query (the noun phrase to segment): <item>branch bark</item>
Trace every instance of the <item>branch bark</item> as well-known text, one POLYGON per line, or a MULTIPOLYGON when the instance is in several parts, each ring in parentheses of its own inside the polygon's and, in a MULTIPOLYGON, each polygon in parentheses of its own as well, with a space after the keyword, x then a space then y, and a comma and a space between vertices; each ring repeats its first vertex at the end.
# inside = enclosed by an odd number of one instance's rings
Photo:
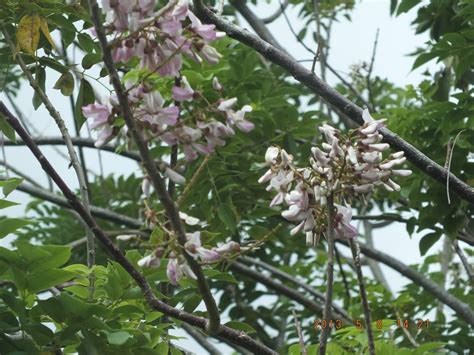
MULTIPOLYGON (((461 301, 449 293, 437 284, 398 260, 378 250, 370 248, 359 242, 359 247, 361 252, 368 257, 376 260, 390 267, 409 279, 427 291, 455 311, 459 317, 461 319, 472 326, 474 326, 474 312, 469 305, 461 301)), ((336 241, 347 246, 350 244, 346 241, 338 240, 336 241)))
MULTIPOLYGON (((24 129, 19 122, 8 110, 2 101, 0 101, 0 113, 4 115, 8 124, 10 124, 17 133, 26 143, 28 147, 40 164, 43 170, 48 173, 64 195, 70 205, 81 217, 88 226, 95 236, 102 244, 111 257, 115 259, 133 278, 141 289, 145 299, 150 307, 169 316, 183 321, 191 325, 207 330, 208 328, 209 320, 177 309, 168 305, 156 298, 151 287, 145 278, 130 262, 115 244, 108 238, 104 232, 97 224, 95 220, 85 208, 83 204, 76 195, 72 192, 24 129)), ((276 355, 277 353, 271 349, 260 344, 244 333, 222 325, 216 334, 233 342, 251 351, 261 354, 269 354, 276 355)))
MULTIPOLYGON (((134 152, 124 151, 116 152, 118 147, 111 144, 105 145, 100 148, 95 147, 95 142, 93 139, 81 137, 71 137, 71 141, 74 146, 84 147, 101 150, 107 151, 140 162, 141 160, 140 155, 134 152)), ((61 137, 36 137, 32 138, 37 145, 49 145, 53 146, 60 145, 65 145, 65 143, 61 137)), ((26 144, 22 140, 18 140, 15 142, 8 140, 0 141, 0 142, 6 146, 21 146, 26 144)))
MULTIPOLYGON (((194 0, 194 9, 196 14, 203 22, 208 23, 215 24, 218 29, 225 32, 231 37, 241 42, 254 49, 270 61, 286 70, 289 73, 297 80, 345 114, 353 121, 360 125, 364 123, 362 117, 362 109, 328 85, 310 71, 301 65, 283 51, 266 42, 257 36, 217 16, 206 7, 201 0, 194 0)), ((449 175, 450 187, 451 191, 455 193, 462 199, 474 205, 474 189, 454 175, 450 173, 444 168, 429 158, 409 143, 402 139, 396 134, 385 128, 381 128, 380 133, 384 136, 384 141, 390 144, 393 149, 404 151, 407 158, 410 162, 426 174, 444 185, 449 175)))
MULTIPOLYGON (((135 125, 135 120, 131 109, 128 102, 128 96, 121 82, 113 61, 110 48, 103 28, 100 10, 96 0, 88 0, 92 19, 103 54, 103 59, 119 102, 120 107, 126 124, 133 139, 137 146, 144 166, 151 180, 153 186, 166 212, 175 233, 177 234, 179 243, 183 246, 187 241, 184 227, 179 216, 179 212, 175 203, 169 195, 163 180, 157 168, 150 155, 147 144, 135 125)), ((220 314, 216 303, 211 293, 209 286, 200 266, 196 260, 190 255, 185 252, 183 254, 188 264, 196 276, 198 288, 209 314, 209 322, 207 330, 210 334, 215 334, 219 332, 220 322, 220 314)))
MULTIPOLYGON (((241 256, 238 260, 244 263, 254 265, 262 268, 268 271, 273 275, 285 281, 290 282, 303 289, 313 296, 323 301, 325 300, 325 295, 318 291, 313 288, 293 275, 288 274, 273 266, 267 263, 260 260, 245 256, 241 256)), ((347 312, 335 304, 333 302, 332 307, 334 312, 339 314, 343 318, 349 321, 350 317, 347 312)))
POLYGON ((373 333, 371 321, 371 316, 370 309, 366 292, 360 261, 360 257, 358 245, 354 239, 349 239, 350 248, 352 253, 358 281, 359 285, 359 292, 361 297, 361 301, 364 314, 368 339, 368 345, 370 355, 375 355, 375 349, 373 333))
MULTIPOLYGON (((335 243, 334 236, 334 219, 335 221, 333 196, 332 193, 327 196, 327 232, 326 236, 328 248, 327 255, 327 278, 326 283, 327 283, 324 307, 323 316, 323 321, 330 322, 332 315, 331 309, 333 288, 334 266, 334 247, 335 243)), ((332 327, 324 327, 321 331, 319 353, 321 355, 325 355, 328 337, 332 327)))
MULTIPOLYGON (((261 273, 246 266, 239 261, 235 261, 230 267, 231 270, 247 276, 255 280, 280 294, 285 296, 299 303, 304 306, 308 309, 320 315, 324 314, 323 313, 323 306, 305 297, 305 296, 291 288, 266 276, 261 273)), ((347 317, 340 315, 341 319, 348 324, 353 322, 347 317)))

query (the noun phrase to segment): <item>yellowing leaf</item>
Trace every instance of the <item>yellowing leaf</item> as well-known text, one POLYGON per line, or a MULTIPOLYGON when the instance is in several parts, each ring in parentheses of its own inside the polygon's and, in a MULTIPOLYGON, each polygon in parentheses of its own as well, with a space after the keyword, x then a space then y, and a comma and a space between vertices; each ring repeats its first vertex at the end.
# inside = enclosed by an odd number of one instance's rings
POLYGON ((55 45, 53 40, 50 34, 47 22, 45 18, 41 16, 40 21, 40 27, 43 34, 48 41, 51 45, 53 49, 55 49, 55 45))
POLYGON ((38 46, 40 34, 40 26, 41 18, 37 15, 25 15, 20 21, 18 27, 16 36, 17 38, 17 43, 23 51, 32 55, 36 52, 38 46))

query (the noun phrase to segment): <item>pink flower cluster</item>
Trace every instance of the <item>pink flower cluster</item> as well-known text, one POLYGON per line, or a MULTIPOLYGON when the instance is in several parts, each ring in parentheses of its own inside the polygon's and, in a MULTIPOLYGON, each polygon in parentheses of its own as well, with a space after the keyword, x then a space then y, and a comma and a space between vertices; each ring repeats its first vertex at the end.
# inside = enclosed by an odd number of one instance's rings
MULTIPOLYGON (((187 162, 196 159, 199 153, 209 154, 215 151, 216 147, 225 145, 225 139, 235 134, 234 127, 247 133, 254 128, 254 124, 245 119, 245 114, 253 110, 248 104, 238 110, 234 110, 237 98, 220 99, 213 103, 207 102, 201 92, 192 88, 186 77, 180 75, 182 54, 198 62, 205 61, 213 65, 219 61, 220 54, 208 44, 224 35, 215 31, 215 25, 203 25, 189 8, 188 0, 180 0, 158 16, 155 10, 156 0, 137 0, 133 1, 115 0, 103 0, 103 9, 109 23, 110 34, 116 33, 119 37, 114 40, 113 59, 117 62, 127 62, 136 57, 140 58, 139 68, 146 68, 151 73, 157 73, 161 76, 177 78, 170 94, 175 103, 168 103, 162 94, 156 89, 153 81, 143 79, 138 83, 130 80, 125 82, 130 106, 144 137, 157 143, 164 142, 169 145, 179 144, 182 148, 187 162), (204 101, 207 107, 194 113, 204 101)), ((120 110, 116 97, 112 96, 103 102, 88 105, 82 108, 85 117, 93 118, 92 128, 99 131, 96 147, 102 146, 117 136, 120 130, 116 120, 120 110)), ((213 89, 220 94, 223 88, 216 77, 213 80, 213 89)))
MULTIPOLYGON (((381 143, 382 137, 378 130, 382 127, 385 120, 374 120, 366 109, 362 115, 365 122, 363 126, 344 135, 338 130, 326 124, 320 126, 319 130, 325 139, 321 146, 312 148, 308 167, 298 168, 293 165, 293 157, 284 150, 274 146, 268 148, 265 157, 266 163, 272 167, 259 179, 259 183, 269 183, 266 191, 275 191, 276 194, 270 204, 271 207, 284 203, 289 207, 281 213, 284 218, 297 224, 291 231, 292 236, 302 231, 306 233, 306 241, 308 245, 316 245, 320 235, 325 233, 327 224, 326 219, 327 198, 330 193, 335 201, 346 201, 363 194, 371 193, 377 187, 381 186, 391 192, 400 190, 400 186, 391 179, 392 176, 410 176, 411 170, 393 169, 406 161, 403 152, 396 152, 384 158, 382 153, 390 147, 387 143, 381 143)), ((345 239, 357 236, 357 229, 350 224, 352 213, 351 206, 335 204, 335 237, 345 239)))
MULTIPOLYGON (((186 233, 187 241, 184 246, 185 251, 195 259, 203 263, 214 263, 231 254, 240 251, 240 245, 234 241, 230 241, 226 243, 222 243, 215 247, 208 249, 202 246, 200 232, 186 233)), ((168 254, 167 276, 171 283, 175 285, 178 284, 179 280, 185 275, 190 278, 195 279, 197 278, 183 256, 172 251, 168 254)), ((165 254, 165 250, 161 247, 156 249, 149 255, 139 260, 137 264, 141 267, 147 267, 156 268, 160 266, 161 260, 165 254)))
POLYGON ((183 54, 198 62, 205 61, 210 64, 216 64, 221 56, 209 43, 225 35, 221 32, 217 32, 214 25, 205 25, 192 13, 187 0, 181 0, 163 14, 154 13, 156 0, 133 1, 117 0, 103 0, 103 9, 106 13, 106 17, 113 31, 122 32, 128 31, 128 35, 115 41, 115 47, 113 51, 113 58, 115 62, 126 62, 135 57, 140 58, 140 67, 156 71, 161 75, 174 77, 178 76, 182 63, 181 55, 183 54))

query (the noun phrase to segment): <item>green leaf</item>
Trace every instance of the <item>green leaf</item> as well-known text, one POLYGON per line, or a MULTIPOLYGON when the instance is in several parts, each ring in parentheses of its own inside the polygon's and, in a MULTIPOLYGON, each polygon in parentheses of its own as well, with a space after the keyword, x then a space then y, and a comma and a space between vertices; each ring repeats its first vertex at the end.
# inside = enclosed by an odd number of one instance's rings
POLYGON ((390 13, 392 16, 395 12, 398 2, 398 0, 391 0, 390 3, 390 13))
POLYGON ((5 237, 11 233, 15 232, 16 230, 29 224, 31 222, 23 219, 13 218, 12 219, 8 219, 0 221, 0 238, 4 238, 5 237))
POLYGON ((51 298, 44 300, 39 300, 38 302, 39 306, 43 311, 45 313, 49 316, 55 321, 59 323, 61 323, 65 321, 66 320, 66 316, 65 311, 60 300, 57 298, 51 297, 51 298))
POLYGON ((86 52, 90 53, 93 52, 96 47, 95 43, 94 42, 89 35, 84 33, 81 33, 77 35, 77 39, 81 48, 86 52))
POLYGON ((7 121, 3 114, 0 114, 0 131, 10 140, 14 142, 16 142, 16 138, 15 131, 10 125, 7 121))
POLYGON ((107 276, 107 280, 105 284, 104 283, 104 288, 107 293, 111 299, 115 301, 119 299, 123 293, 123 289, 120 282, 120 279, 112 264, 109 264, 107 268, 108 273, 107 276))
POLYGON ((224 203, 219 206, 218 213, 218 215, 220 219, 231 232, 234 233, 236 229, 237 223, 237 218, 231 204, 228 203, 224 203))
POLYGON ((6 200, 0 200, 0 209, 2 209, 17 205, 18 205, 18 203, 6 200))
POLYGON ((436 232, 429 233, 421 238, 419 245, 419 248, 421 256, 424 256, 429 249, 438 241, 442 234, 438 231, 434 231, 436 232))
POLYGON ((94 65, 102 61, 102 57, 101 54, 95 53, 89 53, 85 55, 82 60, 82 67, 85 69, 89 69, 94 65))
POLYGON ((82 107, 95 102, 95 96, 94 91, 90 83, 85 79, 81 79, 79 90, 75 105, 75 118, 78 124, 79 128, 85 123, 86 119, 82 112, 82 107))
POLYGON ((247 333, 254 333, 256 332, 254 328, 247 324, 242 322, 235 321, 231 321, 224 324, 227 326, 234 329, 243 331, 247 333))
POLYGON ((0 181, 0 186, 2 187, 4 196, 6 197, 20 185, 23 181, 23 179, 19 178, 11 178, 11 179, 0 181))
POLYGON ((426 353, 432 350, 436 349, 441 351, 447 343, 441 342, 427 342, 429 343, 420 344, 419 347, 417 347, 413 353, 415 355, 421 355, 426 353))
POLYGON ((75 83, 73 75, 68 71, 60 76, 60 77, 56 82, 53 88, 61 91, 61 93, 65 96, 71 96, 74 90, 74 83, 75 83))
POLYGON ((28 276, 28 284, 27 288, 31 293, 35 293, 49 288, 70 280, 74 278, 75 274, 71 272, 65 270, 55 269, 51 269, 46 272, 42 271, 34 272, 28 276))
POLYGON ((119 346, 124 344, 133 336, 129 333, 124 331, 120 331, 112 332, 104 331, 107 337, 107 341, 112 345, 116 345, 119 346))
MULTIPOLYGON (((36 70, 35 80, 44 93, 45 92, 45 88, 46 74, 44 69, 42 66, 38 66, 37 65, 36 70)), ((42 100, 35 90, 35 92, 33 96, 33 106, 36 111, 41 105, 43 103, 42 100)))
POLYGON ((423 53, 417 57, 413 65, 411 70, 413 70, 428 62, 434 58, 437 57, 437 54, 432 52, 428 53, 423 53))
POLYGON ((398 8, 397 12, 397 16, 403 13, 407 12, 412 8, 416 6, 417 4, 421 2, 421 0, 402 0, 398 8))

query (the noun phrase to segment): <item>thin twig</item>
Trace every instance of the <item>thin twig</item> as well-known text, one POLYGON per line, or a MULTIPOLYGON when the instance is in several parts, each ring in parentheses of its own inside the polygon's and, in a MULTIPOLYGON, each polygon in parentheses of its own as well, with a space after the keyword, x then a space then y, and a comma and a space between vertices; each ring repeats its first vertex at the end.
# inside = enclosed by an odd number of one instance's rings
POLYGON ((456 136, 454 140, 450 146, 451 140, 448 144, 447 155, 448 153, 449 158, 446 159, 447 167, 445 163, 445 168, 447 169, 446 184, 446 188, 448 204, 449 204, 450 206, 451 202, 449 191, 449 185, 450 181, 449 177, 451 168, 451 164, 454 150, 454 148, 459 137, 465 130, 466 129, 462 129, 456 136))
MULTIPOLYGON (((86 211, 89 211, 89 205, 88 188, 86 182, 85 173, 78 159, 69 133, 64 121, 61 116, 38 83, 33 77, 31 72, 26 65, 22 58, 21 54, 18 53, 16 57, 19 65, 27 78, 31 86, 42 102, 60 130, 63 139, 66 144, 71 163, 75 171, 79 186, 81 198, 84 204, 86 211)), ((86 232, 88 237, 87 250, 87 264, 90 269, 95 265, 95 253, 94 238, 90 229, 86 228, 86 232)), ((3 33, 12 53, 16 53, 16 49, 6 29, 4 29, 3 33)), ((92 272, 89 282, 89 299, 92 299, 94 291, 94 276, 92 272)))
POLYGON ((372 89, 371 80, 371 75, 373 70, 378 42, 379 34, 379 29, 377 29, 373 47, 373 50, 370 63, 369 66, 366 79, 367 83, 368 97, 368 101, 371 105, 367 107, 372 111, 375 111, 376 106, 374 100, 372 89))
POLYGON ((210 155, 206 155, 198 168, 193 175, 190 180, 186 185, 183 191, 180 195, 177 201, 177 206, 180 206, 187 196, 196 183, 197 179, 198 178, 209 161, 210 157, 210 155))
POLYGON ((200 331, 189 325, 183 322, 182 326, 185 331, 198 343, 211 355, 221 355, 221 351, 220 351, 212 344, 207 340, 205 335, 200 332, 200 331))
POLYGON ((271 15, 265 18, 263 18, 261 19, 264 24, 268 24, 271 23, 277 19, 289 5, 289 0, 285 0, 282 4, 280 1, 279 6, 279 8, 271 15))
POLYGON ((292 312, 294 319, 295 326, 299 340, 300 350, 301 354, 306 355, 307 355, 307 350, 305 346, 305 343, 301 328, 301 326, 296 314, 295 310, 293 308, 292 312))
MULTIPOLYGON (((333 195, 329 194, 327 198, 327 223, 328 223, 326 236, 328 248, 327 255, 327 270, 326 291, 323 315, 323 321, 330 322, 332 313, 331 309, 333 289, 334 265, 334 225, 335 221, 334 208, 333 195)), ((326 353, 327 342, 330 330, 330 327, 326 327, 321 330, 319 353, 321 355, 325 355, 326 353)))
POLYGON ((468 261, 466 256, 461 249, 457 240, 451 240, 452 245, 455 251, 459 257, 465 269, 469 279, 472 285, 473 284, 474 286, 474 273, 472 268, 468 261))
POLYGON ((343 266, 341 262, 340 254, 338 250, 335 245, 334 249, 336 258, 343 282, 345 293, 346 299, 349 304, 350 304, 351 297, 350 296, 350 289, 348 284, 343 266))
MULTIPOLYGON (((150 155, 147 144, 139 131, 136 127, 134 117, 128 102, 128 96, 121 82, 114 64, 102 23, 100 10, 96 0, 88 0, 91 13, 91 17, 102 50, 104 63, 107 70, 116 93, 125 122, 132 137, 137 146, 145 168, 150 178, 154 188, 178 237, 179 242, 183 247, 187 240, 184 227, 180 218, 178 209, 174 202, 170 197, 165 186, 164 181, 150 155)), ((197 286, 205 304, 209 315, 209 323, 206 330, 212 335, 219 332, 220 322, 220 316, 219 311, 201 267, 193 257, 187 253, 183 253, 184 258, 196 276, 197 286)))
POLYGON ((352 237, 349 242, 353 258, 359 285, 359 291, 361 299, 361 302, 364 313, 366 328, 368 339, 368 345, 370 355, 375 355, 375 349, 373 333, 371 321, 371 316, 370 309, 366 292, 360 261, 360 257, 358 245, 356 241, 352 237))
MULTIPOLYGON (((325 300, 325 295, 317 290, 313 288, 303 281, 293 275, 284 272, 278 268, 258 259, 246 256, 238 258, 238 260, 246 264, 254 265, 270 272, 272 275, 277 277, 285 281, 290 282, 303 289, 313 296, 323 301, 325 300)), ((334 303, 333 303, 332 307, 334 313, 337 313, 339 317, 343 319, 350 320, 349 314, 344 310, 334 303)))

